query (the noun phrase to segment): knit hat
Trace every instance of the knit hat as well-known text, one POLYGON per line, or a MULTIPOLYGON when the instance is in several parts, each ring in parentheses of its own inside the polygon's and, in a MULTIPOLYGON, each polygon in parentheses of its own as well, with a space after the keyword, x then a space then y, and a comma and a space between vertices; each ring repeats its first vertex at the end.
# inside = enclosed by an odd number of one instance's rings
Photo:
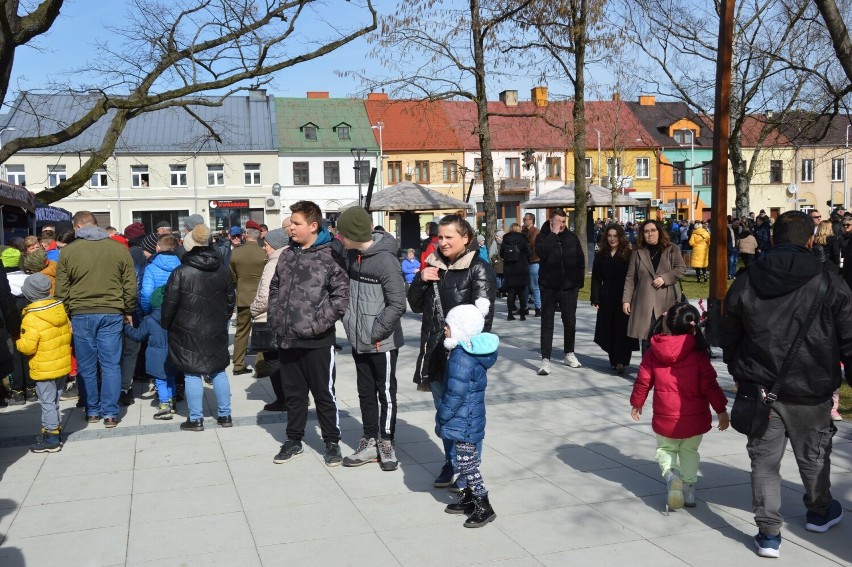
POLYGON ((264 238, 264 242, 270 245, 274 249, 279 249, 285 246, 289 243, 289 238, 286 231, 280 228, 269 231, 264 238))
POLYGON ((477 240, 479 244, 484 244, 485 242, 485 236, 481 234, 477 235, 477 240))
POLYGON ((231 237, 235 236, 239 236, 243 234, 243 229, 239 226, 234 226, 229 229, 229 234, 231 237))
POLYGON ((24 260, 24 270, 29 273, 34 273, 39 272, 45 268, 46 264, 46 252, 40 248, 28 254, 27 254, 24 260))
POLYGON ((140 222, 136 222, 129 225, 125 228, 124 233, 125 238, 129 241, 139 238, 144 237, 146 233, 144 225, 140 222))
POLYGON ((367 242, 372 240, 372 228, 373 224, 369 213, 363 207, 351 207, 343 212, 337 219, 337 228, 339 233, 343 236, 355 242, 367 242))
POLYGON ((164 296, 165 286, 162 286, 155 289, 152 293, 149 301, 152 309, 156 309, 161 308, 163 302, 164 296))
POLYGON ((487 298, 478 298, 473 305, 469 304, 460 305, 453 308, 448 312, 445 318, 445 323, 450 329, 450 337, 444 338, 444 346, 450 350, 456 347, 459 343, 464 342, 470 346, 470 338, 482 332, 485 324, 484 316, 488 313, 491 304, 487 298))
POLYGON ((184 237, 183 244, 186 250, 189 251, 196 247, 209 245, 210 238, 210 230, 206 225, 201 224, 194 227, 191 232, 184 237))
POLYGON ((155 228, 155 229, 164 228, 169 228, 171 231, 171 224, 169 221, 163 220, 159 222, 158 222, 155 228))
POLYGON ((32 302, 50 297, 51 280, 43 274, 39 273, 34 273, 27 277, 21 287, 21 292, 25 298, 32 302))
POLYGON ((250 220, 246 223, 245 228, 248 229, 252 229, 260 231, 262 228, 258 223, 252 220, 250 220))
POLYGON ((143 249, 151 254, 156 254, 156 249, 158 241, 159 236, 154 233, 148 235, 142 240, 141 245, 143 249))
POLYGON ((184 221, 184 226, 189 232, 196 226, 204 223, 204 219, 202 215, 198 214, 194 214, 187 217, 184 221))

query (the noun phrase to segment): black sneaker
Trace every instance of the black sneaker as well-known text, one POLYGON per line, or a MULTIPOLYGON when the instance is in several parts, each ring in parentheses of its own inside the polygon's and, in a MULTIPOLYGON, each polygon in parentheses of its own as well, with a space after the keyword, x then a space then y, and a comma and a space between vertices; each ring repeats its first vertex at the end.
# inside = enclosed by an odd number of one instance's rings
POLYGON ((15 391, 13 390, 10 395, 8 401, 8 406, 17 406, 24 405, 26 401, 24 391, 15 391))
POLYGON ((221 416, 217 417, 217 424, 222 427, 228 428, 233 426, 232 418, 229 414, 228 416, 221 416))
POLYGON ((273 460, 274 464, 279 464, 287 462, 300 455, 303 453, 303 447, 300 441, 294 440, 287 440, 273 460))
POLYGON ((204 431, 203 422, 203 418, 196 420, 192 420, 188 418, 185 422, 181 423, 180 429, 184 431, 190 431, 199 432, 204 431))
POLYGON ((264 405, 263 410, 271 412, 282 412, 287 411, 283 403, 272 402, 264 405))
POLYGON ((33 387, 31 388, 27 388, 26 391, 26 399, 32 401, 37 401, 37 396, 36 389, 37 388, 33 387))
POLYGON ((60 400, 67 400, 78 399, 79 395, 78 387, 76 381, 71 381, 63 391, 60 396, 60 400))
POLYGON ((118 400, 118 404, 122 406, 129 406, 135 404, 135 399, 132 390, 126 390, 121 392, 118 400))
POLYGON ((340 447, 337 442, 328 442, 326 445, 326 451, 324 457, 325 464, 329 467, 333 467, 338 466, 342 463, 343 459, 340 447))

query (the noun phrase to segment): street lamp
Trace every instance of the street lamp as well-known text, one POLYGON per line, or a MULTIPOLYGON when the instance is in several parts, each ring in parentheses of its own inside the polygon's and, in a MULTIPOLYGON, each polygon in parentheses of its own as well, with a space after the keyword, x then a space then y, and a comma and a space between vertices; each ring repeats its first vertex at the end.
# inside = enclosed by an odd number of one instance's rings
MULTIPOLYGON (((2 150, 2 134, 5 132, 12 132, 16 131, 16 127, 8 127, 6 128, 0 129, 0 150, 2 150)), ((0 165, 3 168, 0 171, 0 175, 3 181, 7 181, 7 175, 5 161, 0 165)), ((847 132, 847 140, 848 138, 848 130, 847 132)), ((848 146, 848 139, 847 144, 848 146)))
POLYGON ((355 165, 353 169, 355 170, 358 184, 358 198, 359 206, 363 207, 362 192, 362 182, 361 159, 362 155, 366 155, 368 149, 364 148, 351 148, 350 152, 355 159, 355 165))
POLYGON ((844 209, 846 209, 848 205, 847 186, 847 176, 848 168, 847 170, 849 142, 850 128, 852 124, 847 124, 846 129, 846 137, 844 157, 843 164, 844 171, 843 172, 844 194, 844 209))
POLYGON ((690 208, 690 222, 694 222, 695 200, 695 193, 694 180, 695 172, 694 168, 695 164, 694 159, 694 140, 695 132, 690 129, 690 143, 691 147, 690 170, 691 189, 690 208))

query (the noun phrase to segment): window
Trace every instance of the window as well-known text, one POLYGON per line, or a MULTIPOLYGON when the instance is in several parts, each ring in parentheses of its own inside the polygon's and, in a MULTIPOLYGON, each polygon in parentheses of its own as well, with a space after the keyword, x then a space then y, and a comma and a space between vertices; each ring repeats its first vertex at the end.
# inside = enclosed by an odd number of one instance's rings
POLYGON ((650 178, 650 160, 646 157, 641 158, 636 158, 636 178, 650 178))
POLYGON ((173 187, 183 187, 187 186, 187 166, 184 164, 170 164, 170 185, 173 187))
POLYGON ((678 161, 672 163, 673 171, 673 185, 686 185, 686 180, 685 161, 678 161))
POLYGON ((780 160, 770 160, 770 183, 783 183, 783 162, 780 160))
POLYGON ((388 172, 387 177, 388 184, 393 184, 398 183, 402 181, 402 161, 387 161, 388 172))
POLYGON ((840 158, 835 158, 837 159, 832 159, 831 168, 831 181, 843 181, 844 177, 844 159, 840 158))
POLYGON ((446 183, 453 183, 457 182, 457 175, 458 169, 457 162, 453 160, 444 160, 443 163, 443 181, 446 183))
POLYGON ((361 160, 360 163, 360 168, 358 165, 352 166, 355 171, 355 184, 360 183, 364 184, 369 183, 370 173, 370 162, 367 160, 361 160))
POLYGON ((67 178, 65 165, 58 165, 56 166, 48 166, 48 187, 54 187, 67 178))
POLYGON ((131 166, 131 186, 135 188, 145 187, 149 187, 149 174, 147 165, 138 165, 134 166, 131 166))
POLYGON ((616 178, 621 176, 620 162, 620 158, 607 158, 607 175, 610 177, 616 177, 616 178))
POLYGON ((309 162, 293 162, 293 185, 309 185, 309 162))
POLYGON ((545 171, 547 179, 560 179, 562 174, 561 173, 561 157, 547 157, 545 161, 545 171))
POLYGON ((693 136, 694 134, 692 130, 686 129, 675 130, 673 137, 676 143, 680 145, 692 145, 693 136))
POLYGON ((520 158, 505 158, 505 177, 509 178, 520 179, 520 158))
POLYGON ((702 167, 702 185, 710 186, 712 182, 712 171, 710 162, 705 162, 702 167))
POLYGON ((323 161, 324 180, 324 184, 329 185, 336 184, 340 184, 340 178, 339 161, 323 161))
POLYGON ((592 159, 590 158, 585 158, 585 178, 590 179, 592 176, 592 159))
POLYGON ((416 160, 415 163, 415 181, 418 183, 430 183, 430 165, 428 160, 416 160))
POLYGON ((814 159, 803 159, 801 163, 801 182, 814 182, 814 159))
POLYGON ((350 140, 350 128, 347 126, 338 126, 337 128, 338 140, 350 140))
POLYGON ((207 166, 208 186, 224 186, 224 164, 208 164, 207 166))
POLYGON ((97 169, 93 174, 90 180, 90 187, 98 187, 100 188, 107 187, 108 183, 108 177, 107 173, 105 169, 97 169))
POLYGON ((317 141, 317 130, 316 126, 312 125, 307 125, 303 127, 303 131, 305 136, 305 140, 310 141, 317 141))
POLYGON ((7 181, 10 183, 20 185, 26 185, 25 165, 6 165, 7 181))
POLYGON ((260 164, 255 164, 249 163, 244 165, 244 173, 245 185, 250 186, 257 186, 261 185, 261 171, 260 164))
POLYGON ((474 176, 475 180, 480 181, 482 180, 482 162, 481 158, 474 158, 474 176))

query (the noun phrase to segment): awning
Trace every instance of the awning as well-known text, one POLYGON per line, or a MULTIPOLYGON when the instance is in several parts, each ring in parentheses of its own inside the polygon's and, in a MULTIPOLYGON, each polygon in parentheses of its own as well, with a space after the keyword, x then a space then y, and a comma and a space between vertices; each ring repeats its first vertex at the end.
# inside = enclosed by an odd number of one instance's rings
MULTIPOLYGON (((564 207, 570 208, 574 207, 575 199, 574 184, 573 182, 556 189, 540 195, 534 199, 521 203, 520 207, 528 209, 564 207)), ((589 185, 587 189, 588 195, 588 207, 604 207, 613 205, 613 192, 608 189, 598 185, 589 185)), ((615 207, 640 205, 639 201, 621 193, 615 192, 615 207)))
MULTIPOLYGON (((369 205, 369 211, 388 211, 392 212, 446 210, 472 210, 473 206, 458 199, 409 181, 404 181, 394 185, 385 187, 382 191, 373 193, 369 205)), ((358 205, 358 201, 353 201, 340 207, 341 211, 358 205)))

